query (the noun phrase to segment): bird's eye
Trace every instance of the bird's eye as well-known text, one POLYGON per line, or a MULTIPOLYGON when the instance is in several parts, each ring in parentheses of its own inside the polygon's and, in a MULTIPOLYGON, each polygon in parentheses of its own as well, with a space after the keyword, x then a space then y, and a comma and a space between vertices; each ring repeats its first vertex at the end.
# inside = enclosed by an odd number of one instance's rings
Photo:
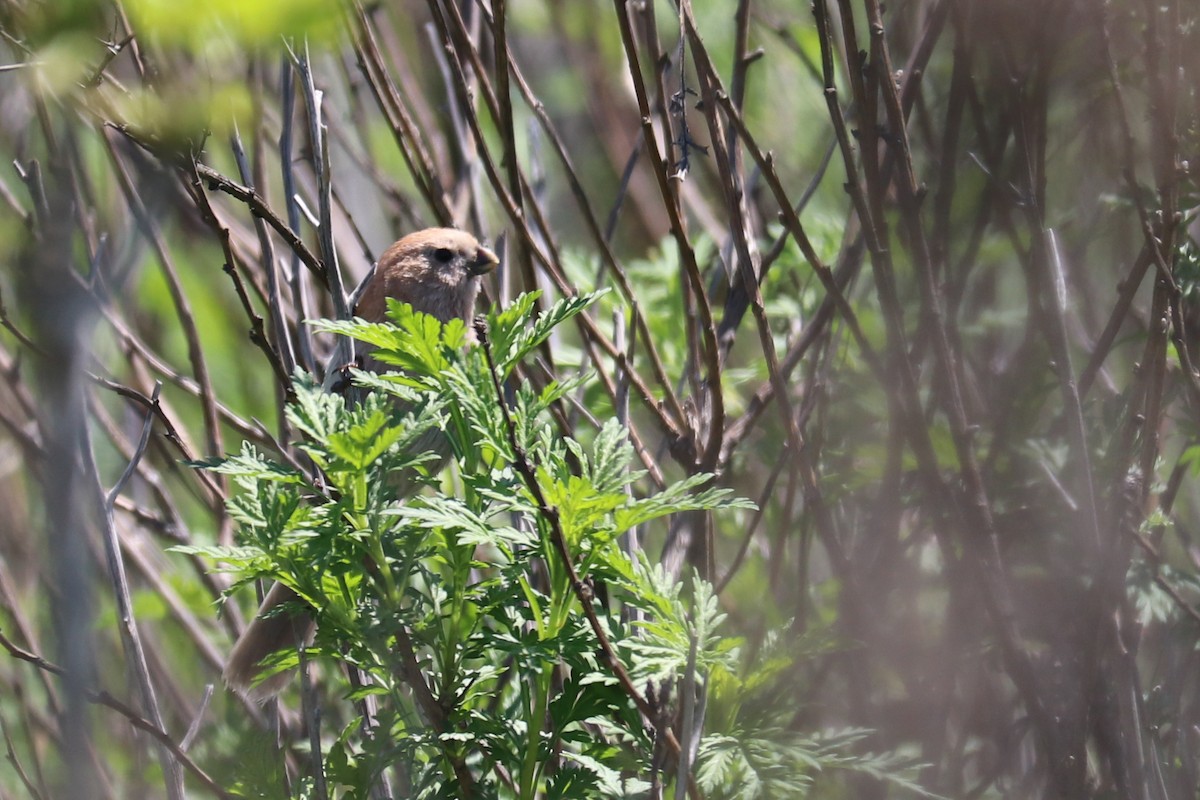
POLYGON ((444 248, 437 248, 434 252, 434 258, 440 263, 444 264, 450 262, 454 255, 451 249, 442 247, 444 248))

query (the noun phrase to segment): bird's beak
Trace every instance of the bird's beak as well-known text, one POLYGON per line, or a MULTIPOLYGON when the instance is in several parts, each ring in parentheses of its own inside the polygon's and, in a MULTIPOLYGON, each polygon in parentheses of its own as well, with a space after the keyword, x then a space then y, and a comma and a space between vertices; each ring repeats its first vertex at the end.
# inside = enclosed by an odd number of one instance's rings
POLYGON ((481 246, 477 250, 475 257, 468 265, 468 271, 474 276, 480 276, 491 272, 499 263, 499 259, 497 255, 487 248, 481 246))

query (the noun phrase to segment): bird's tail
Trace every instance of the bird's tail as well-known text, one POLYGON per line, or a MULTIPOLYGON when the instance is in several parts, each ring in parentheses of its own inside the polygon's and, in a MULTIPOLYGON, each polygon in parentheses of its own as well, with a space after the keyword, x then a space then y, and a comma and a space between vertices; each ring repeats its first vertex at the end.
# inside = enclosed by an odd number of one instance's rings
POLYGON ((255 683, 266 659, 275 652, 307 645, 311 640, 315 631, 315 621, 311 613, 298 607, 270 613, 284 603, 295 603, 300 599, 296 593, 282 583, 276 583, 267 594, 255 618, 238 639, 231 652, 223 673, 224 681, 234 690, 259 702, 264 702, 279 692, 288 682, 290 675, 287 670, 255 683))

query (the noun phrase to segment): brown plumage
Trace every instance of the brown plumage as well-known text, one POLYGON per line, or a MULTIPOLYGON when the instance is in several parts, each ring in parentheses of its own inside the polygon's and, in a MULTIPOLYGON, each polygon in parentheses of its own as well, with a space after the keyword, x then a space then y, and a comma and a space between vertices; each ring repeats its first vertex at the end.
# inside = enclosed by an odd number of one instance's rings
MULTIPOLYGON (((431 228, 405 236, 387 249, 353 295, 354 314, 370 322, 384 322, 388 297, 413 305, 415 310, 429 314, 445 322, 457 317, 468 321, 473 312, 482 277, 498 264, 498 257, 468 233, 447 228, 431 228)), ((315 630, 315 619, 302 608, 262 618, 282 603, 298 601, 298 596, 285 585, 277 583, 268 592, 255 618, 234 645, 223 673, 226 683, 235 690, 262 702, 275 694, 290 680, 288 673, 280 673, 254 685, 264 659, 277 651, 307 645, 315 630)), ((340 347, 328 370, 332 373, 354 359, 345 357, 349 353, 340 347)), ((368 370, 386 368, 367 355, 363 363, 368 370)))

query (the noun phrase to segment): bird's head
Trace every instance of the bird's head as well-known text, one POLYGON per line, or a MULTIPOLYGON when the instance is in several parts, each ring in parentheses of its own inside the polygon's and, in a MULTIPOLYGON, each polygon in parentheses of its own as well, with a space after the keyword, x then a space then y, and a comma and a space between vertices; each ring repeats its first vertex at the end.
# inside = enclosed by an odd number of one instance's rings
POLYGON ((388 297, 411 304, 416 310, 435 316, 444 322, 456 317, 468 320, 472 315, 481 277, 496 268, 499 258, 470 234, 455 229, 431 228, 405 236, 385 251, 361 295, 354 314, 370 321, 383 321, 388 297))

